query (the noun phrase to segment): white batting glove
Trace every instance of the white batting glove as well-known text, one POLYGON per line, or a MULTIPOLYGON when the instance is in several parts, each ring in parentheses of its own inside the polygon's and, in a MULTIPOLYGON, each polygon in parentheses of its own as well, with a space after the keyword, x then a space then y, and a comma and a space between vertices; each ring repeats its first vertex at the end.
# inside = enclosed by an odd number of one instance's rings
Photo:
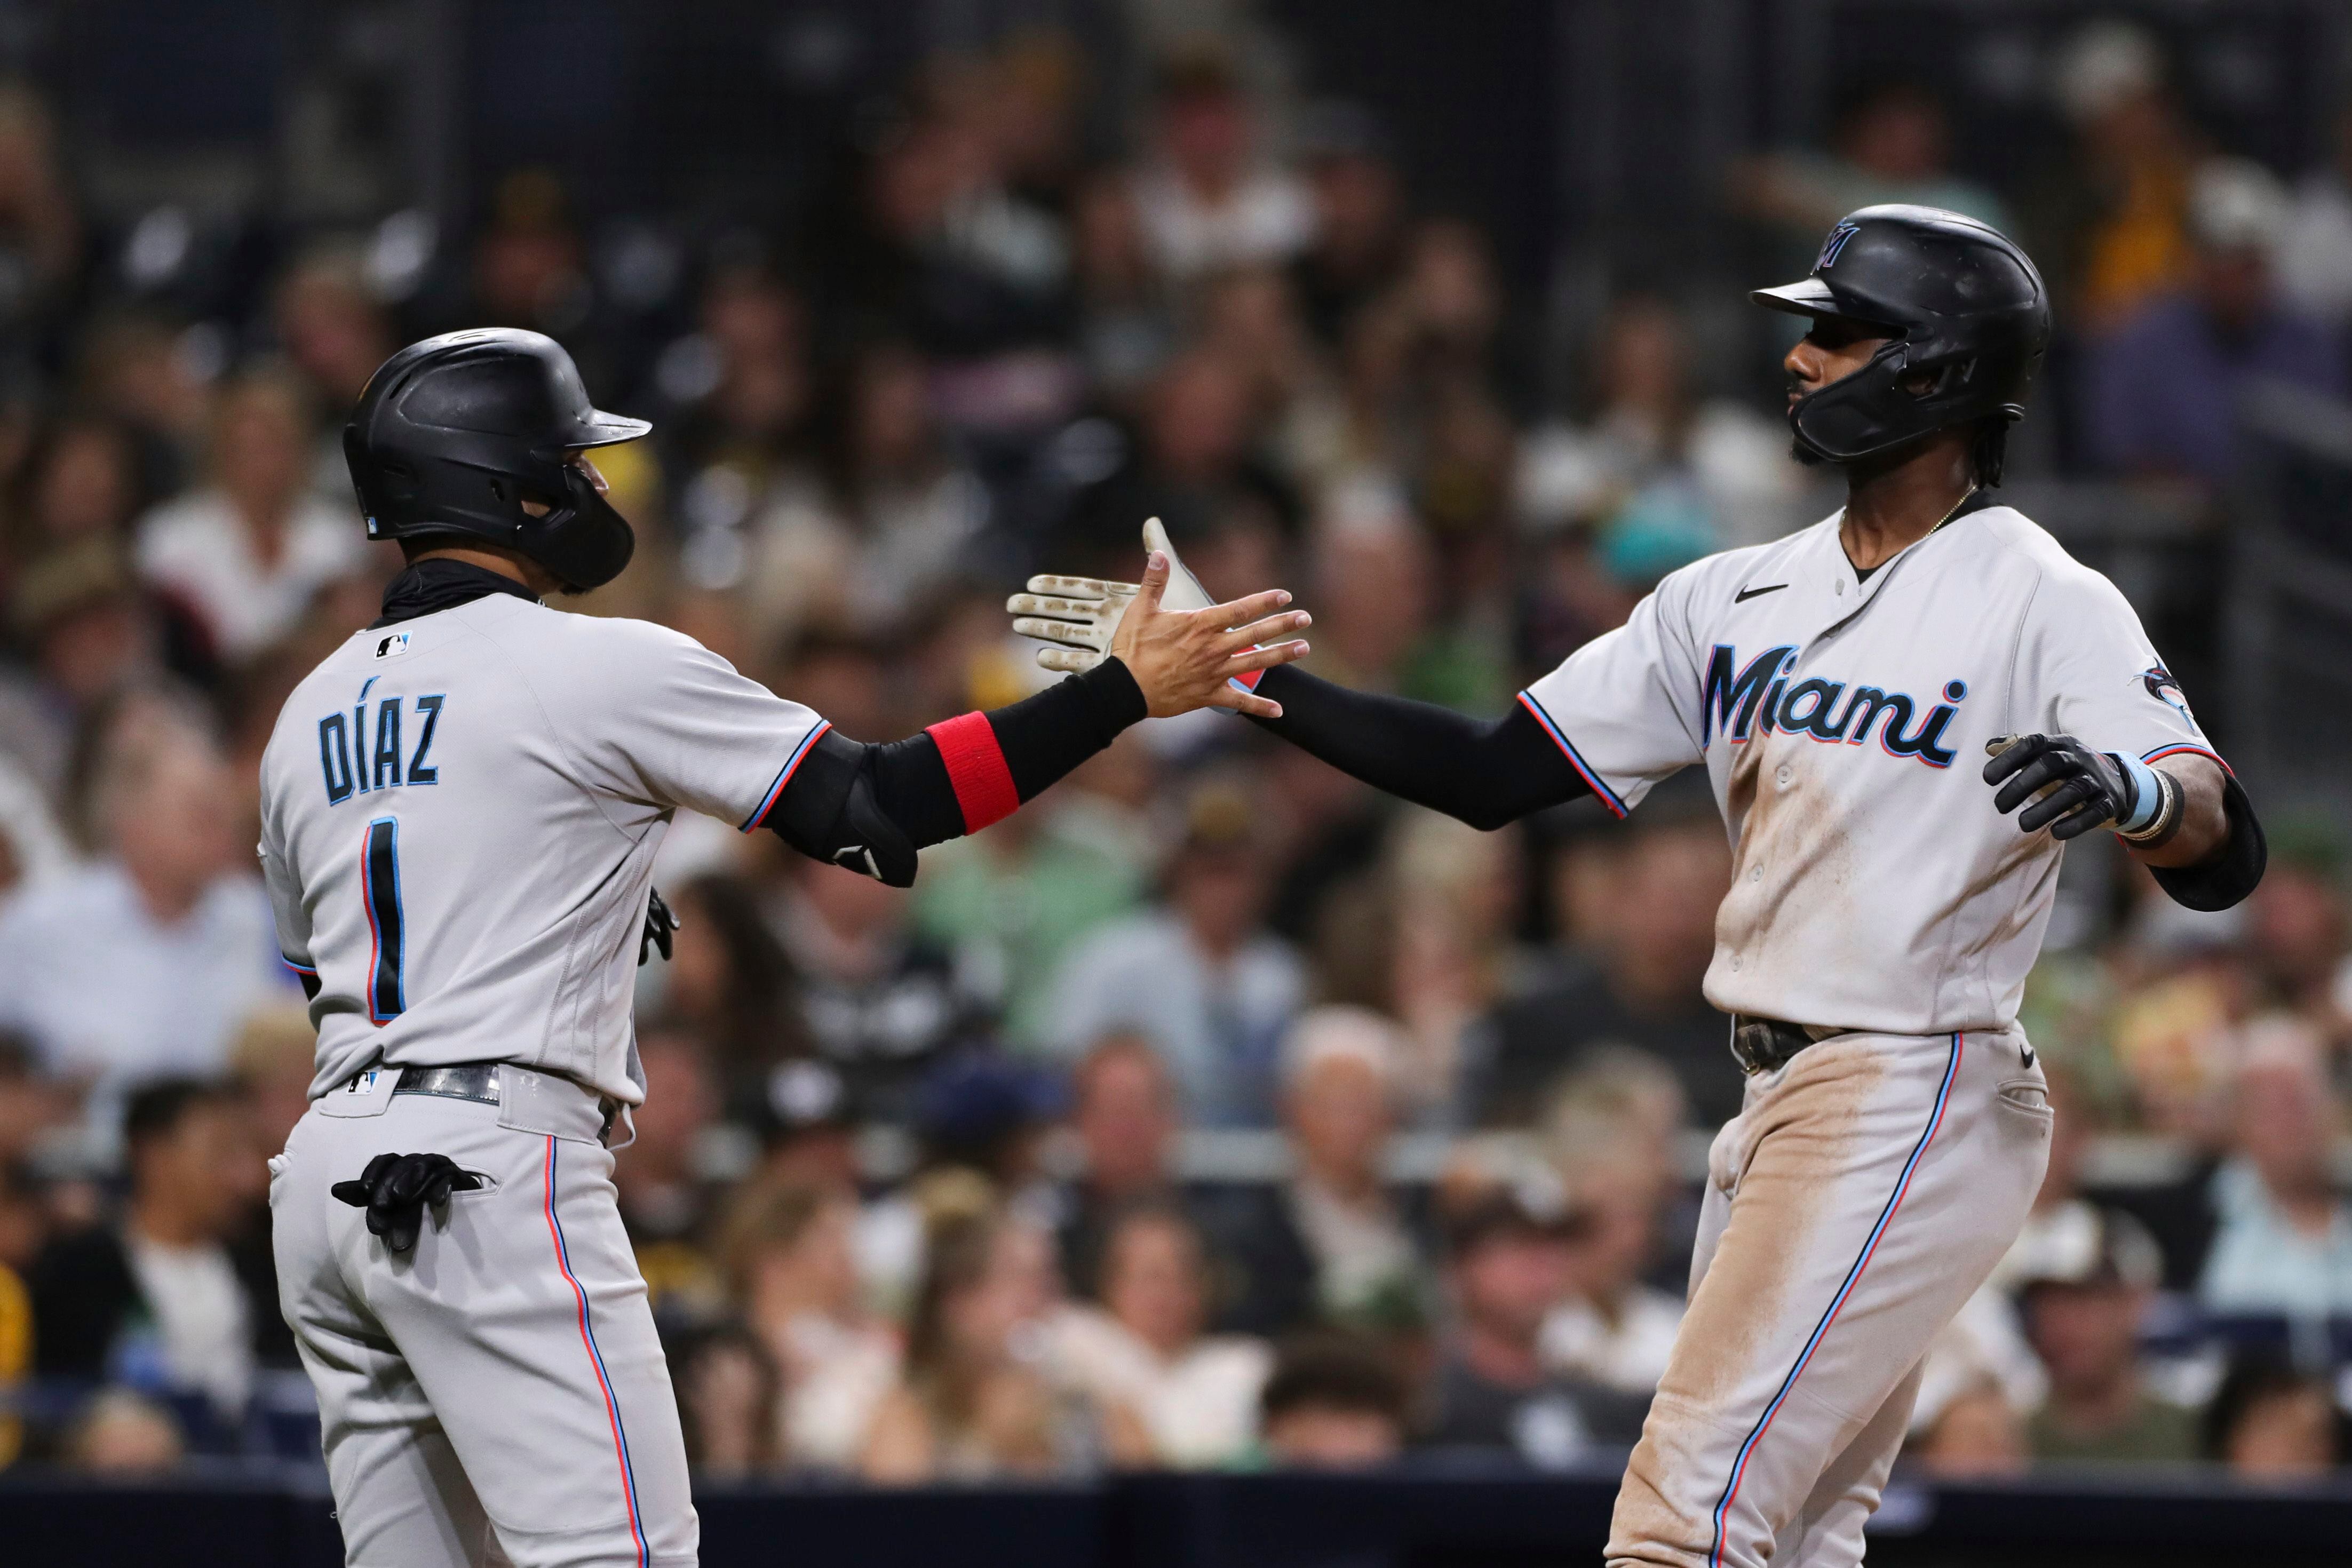
MULTIPOLYGON (((1040 573, 1028 580, 1026 591, 1012 595, 1006 602, 1016 632, 1055 644, 1036 651, 1038 664, 1059 673, 1083 673, 1107 657, 1121 620, 1139 590, 1135 583, 1040 573)), ((1176 554, 1160 517, 1147 519, 1141 530, 1145 549, 1163 551, 1170 562, 1171 577, 1161 601, 1165 610, 1190 612, 1209 608, 1216 602, 1176 554)))

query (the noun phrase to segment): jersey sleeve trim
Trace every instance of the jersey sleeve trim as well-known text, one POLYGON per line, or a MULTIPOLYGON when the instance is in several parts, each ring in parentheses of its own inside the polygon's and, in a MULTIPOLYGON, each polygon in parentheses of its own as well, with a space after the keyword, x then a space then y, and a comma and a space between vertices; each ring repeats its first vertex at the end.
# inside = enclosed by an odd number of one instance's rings
POLYGON ((301 962, 281 953, 280 961, 291 973, 316 977, 318 972, 314 965, 301 962))
POLYGON ((763 824, 800 765, 818 739, 831 729, 829 721, 820 720, 793 749, 754 810, 740 826, 740 831, 748 834, 763 824))
POLYGON ((1529 690, 1519 693, 1519 701, 1541 726, 1585 783, 1614 816, 1622 820, 1628 814, 1628 809, 1619 795, 1581 758, 1560 728, 1544 710, 1529 690))
POLYGON ((2176 742, 2166 744, 2142 755, 2139 760, 2150 764, 2163 758, 2179 754, 2191 754, 2206 757, 2221 768, 2230 777, 2234 778, 2234 771, 2218 753, 2206 747, 2189 742, 2176 742))

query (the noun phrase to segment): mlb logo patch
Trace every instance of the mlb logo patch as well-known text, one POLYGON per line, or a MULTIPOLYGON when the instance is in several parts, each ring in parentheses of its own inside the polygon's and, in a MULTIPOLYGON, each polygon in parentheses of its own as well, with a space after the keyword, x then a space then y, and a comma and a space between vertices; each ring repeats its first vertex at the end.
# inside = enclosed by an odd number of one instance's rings
POLYGON ((390 632, 379 636, 375 643, 373 657, 379 661, 399 657, 408 651, 411 634, 404 632, 390 632))

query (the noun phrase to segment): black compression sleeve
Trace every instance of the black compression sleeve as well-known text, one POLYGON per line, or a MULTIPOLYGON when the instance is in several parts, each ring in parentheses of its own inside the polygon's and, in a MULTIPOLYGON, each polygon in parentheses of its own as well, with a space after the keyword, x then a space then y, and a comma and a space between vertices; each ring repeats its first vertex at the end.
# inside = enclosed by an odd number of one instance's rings
POLYGON ((1024 803, 1110 744, 1121 731, 1148 716, 1147 702, 1131 673, 1120 660, 1110 656, 1081 674, 1069 677, 1025 699, 986 714, 1021 800, 1024 803))
POLYGON ((2248 896, 2262 879, 2267 862, 2266 840, 2247 794, 2235 777, 2224 770, 2224 810, 2230 835, 2221 849, 2204 862, 2182 868, 2149 868, 2161 889, 2179 904, 2199 911, 2217 911, 2232 907, 2248 896))
POLYGON ((1252 721, 1355 778, 1399 797, 1439 810, 1489 831, 1532 811, 1572 800, 1588 789, 1551 737, 1522 706, 1499 719, 1480 721, 1437 706, 1352 690, 1318 679, 1290 665, 1269 669, 1255 691, 1283 706, 1284 717, 1252 721))
MULTIPOLYGON (((906 852, 965 834, 970 825, 939 741, 929 732, 885 744, 862 743, 828 730, 803 760, 766 824, 803 853, 834 861, 845 844, 872 845, 895 871, 895 844, 876 845, 877 838, 903 838, 906 852)), ((983 716, 1019 801, 1026 802, 1106 747, 1125 728, 1146 716, 1146 700, 1123 662, 1108 658, 1096 668, 983 716)))

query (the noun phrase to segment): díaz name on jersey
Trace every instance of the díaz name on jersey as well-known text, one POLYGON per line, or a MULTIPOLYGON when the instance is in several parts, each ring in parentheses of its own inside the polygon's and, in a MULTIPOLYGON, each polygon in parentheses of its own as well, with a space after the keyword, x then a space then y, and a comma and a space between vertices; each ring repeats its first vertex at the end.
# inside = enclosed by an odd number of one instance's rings
POLYGON ((347 716, 340 709, 318 719, 319 756, 327 800, 333 807, 360 795, 403 786, 428 786, 439 783, 438 768, 430 758, 446 694, 435 693, 414 696, 388 695, 376 700, 371 737, 369 695, 380 677, 370 676, 347 716), (404 706, 415 713, 416 743, 404 761, 403 715, 404 706))

